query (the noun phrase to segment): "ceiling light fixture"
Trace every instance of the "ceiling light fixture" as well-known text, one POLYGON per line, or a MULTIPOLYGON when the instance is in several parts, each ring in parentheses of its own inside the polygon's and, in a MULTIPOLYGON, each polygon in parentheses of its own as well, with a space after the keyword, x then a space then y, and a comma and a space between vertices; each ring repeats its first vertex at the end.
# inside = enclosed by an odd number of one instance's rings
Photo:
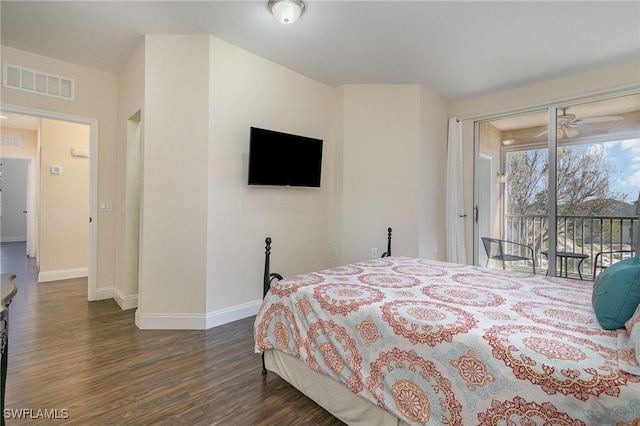
POLYGON ((573 138, 577 136, 578 136, 579 132, 577 129, 570 127, 569 127, 565 129, 565 133, 568 138, 573 138))
POLYGON ((284 24, 291 24, 298 20, 305 10, 305 3, 301 0, 268 0, 268 9, 278 21, 284 24))

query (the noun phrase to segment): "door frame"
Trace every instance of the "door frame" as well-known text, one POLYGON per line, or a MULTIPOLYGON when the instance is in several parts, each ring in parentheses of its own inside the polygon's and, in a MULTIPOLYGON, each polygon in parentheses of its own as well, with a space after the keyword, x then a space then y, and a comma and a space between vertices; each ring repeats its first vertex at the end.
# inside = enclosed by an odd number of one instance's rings
POLYGON ((98 241, 97 234, 99 217, 98 216, 97 202, 98 190, 98 120, 94 118, 67 114, 46 110, 7 104, 0 104, 0 108, 4 111, 13 113, 33 116, 88 125, 90 129, 90 150, 89 161, 90 165, 89 180, 89 253, 87 296, 89 301, 97 300, 97 268, 98 252, 97 247, 98 241))

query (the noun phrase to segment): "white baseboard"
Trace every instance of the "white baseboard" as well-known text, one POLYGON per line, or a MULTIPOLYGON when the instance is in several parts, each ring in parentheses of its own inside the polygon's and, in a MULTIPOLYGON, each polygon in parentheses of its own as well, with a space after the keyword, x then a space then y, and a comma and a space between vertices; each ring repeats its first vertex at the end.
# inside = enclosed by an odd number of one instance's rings
POLYGON ((143 329, 173 329, 196 330, 204 330, 241 319, 256 315, 263 300, 256 301, 206 314, 149 314, 141 313, 139 309, 135 313, 135 322, 138 328, 143 329))
POLYGON ((228 323, 241 319, 256 315, 262 303, 262 300, 256 301, 206 314, 206 327, 207 329, 228 323))
POLYGON ((200 314, 142 314, 138 308, 135 315, 135 320, 136 326, 140 329, 172 329, 195 330, 203 330, 205 322, 204 319, 204 315, 200 314))
POLYGON ((50 271, 42 272, 41 270, 38 275, 38 283, 47 282, 75 278, 88 277, 88 267, 83 268, 78 268, 62 270, 50 271))
POLYGON ((118 289, 114 289, 114 294, 113 298, 116 302, 121 308, 122 310, 126 310, 130 309, 137 308, 138 302, 138 294, 132 295, 125 295, 120 291, 118 289))
POLYGON ((114 298, 114 288, 112 287, 101 287, 103 288, 98 288, 96 291, 95 299, 92 300, 102 300, 114 298))

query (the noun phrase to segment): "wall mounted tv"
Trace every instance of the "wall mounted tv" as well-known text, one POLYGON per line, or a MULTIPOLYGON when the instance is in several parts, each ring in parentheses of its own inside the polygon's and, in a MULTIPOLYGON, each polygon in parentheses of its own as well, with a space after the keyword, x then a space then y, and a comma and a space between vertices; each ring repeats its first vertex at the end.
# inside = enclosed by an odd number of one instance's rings
POLYGON ((248 175, 248 185, 255 185, 295 186, 308 187, 320 187, 322 158, 322 150, 323 140, 252 127, 250 131, 250 141, 248 175))

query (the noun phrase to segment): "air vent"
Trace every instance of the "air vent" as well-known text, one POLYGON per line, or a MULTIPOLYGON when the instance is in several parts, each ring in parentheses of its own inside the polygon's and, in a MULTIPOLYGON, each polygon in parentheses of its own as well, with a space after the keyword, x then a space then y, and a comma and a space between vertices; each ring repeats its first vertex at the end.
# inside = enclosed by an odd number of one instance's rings
POLYGON ((0 146, 13 147, 19 148, 21 145, 21 138, 22 137, 18 136, 0 135, 0 146))
POLYGON ((71 100, 74 100, 75 82, 73 79, 9 64, 3 62, 3 87, 21 90, 44 95, 71 100))

